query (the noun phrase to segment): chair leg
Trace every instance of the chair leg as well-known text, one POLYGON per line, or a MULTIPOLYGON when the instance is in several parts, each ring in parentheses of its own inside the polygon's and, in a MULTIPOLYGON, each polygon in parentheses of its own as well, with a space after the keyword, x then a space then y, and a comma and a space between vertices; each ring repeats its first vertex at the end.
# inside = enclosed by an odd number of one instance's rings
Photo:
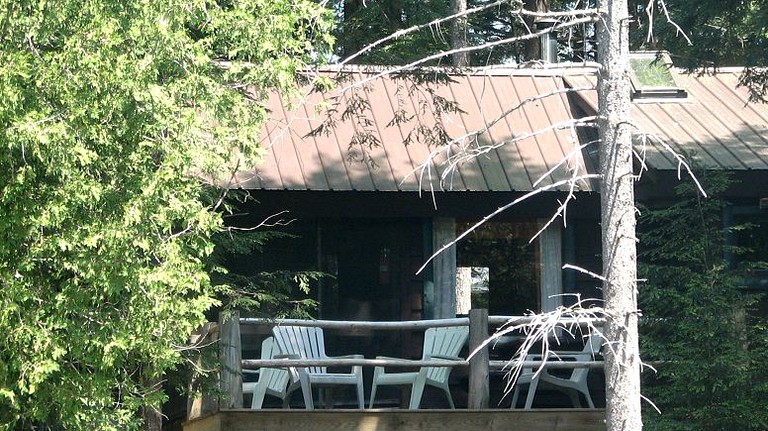
POLYGON ((374 379, 374 382, 372 383, 371 396, 370 394, 369 408, 371 408, 372 409, 374 405, 374 402, 377 390, 377 385, 374 379))
POLYGON ((410 401, 409 408, 411 410, 415 410, 419 409, 425 386, 425 382, 418 379, 413 383, 412 388, 410 401))
POLYGON ((253 409, 262 409, 264 399, 266 395, 266 385, 261 384, 257 385, 253 393, 251 407, 253 409))
POLYGON ((301 387, 305 404, 305 408, 308 410, 314 410, 314 406, 312 396, 311 384, 310 384, 308 375, 304 372, 299 374, 301 387))
POLYGON ((516 384, 514 389, 510 407, 511 409, 515 409, 517 407, 517 403, 519 395, 519 386, 520 385, 516 384))
POLYGON ((445 393, 451 409, 455 409, 455 405, 450 392, 449 386, 446 384, 443 388, 443 389, 445 393))
POLYGON ((589 409, 594 409, 595 407, 593 400, 592 400, 590 392, 588 386, 587 387, 586 383, 582 389, 582 393, 584 394, 588 404, 589 409))
POLYGON ((524 409, 531 409, 534 398, 539 381, 538 377, 534 377, 530 383, 529 386, 528 392, 524 409))
POLYGON ((361 371, 358 375, 357 382, 357 388, 358 406, 360 410, 364 409, 364 386, 362 377, 362 373, 361 371))

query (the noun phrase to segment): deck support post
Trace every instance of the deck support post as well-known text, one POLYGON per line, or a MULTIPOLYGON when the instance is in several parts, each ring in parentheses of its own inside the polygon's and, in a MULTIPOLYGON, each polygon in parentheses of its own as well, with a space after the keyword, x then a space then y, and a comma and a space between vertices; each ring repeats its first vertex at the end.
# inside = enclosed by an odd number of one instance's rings
MULTIPOLYGON (((187 404, 187 419, 192 420, 210 415, 218 411, 218 402, 210 388, 206 386, 204 376, 198 374, 194 374, 189 385, 189 390, 191 395, 187 404)), ((216 322, 208 322, 190 336, 190 346, 197 350, 195 361, 196 366, 200 369, 204 369, 211 365, 205 362, 203 349, 207 346, 215 345, 218 339, 219 328, 216 322)))
POLYGON ((243 404, 242 381, 242 356, 240 330, 240 316, 238 311, 231 311, 233 312, 220 313, 220 350, 221 366, 220 375, 221 393, 220 408, 227 409, 242 408, 243 404))
MULTIPOLYGON (((469 387, 469 403, 468 407, 471 409, 485 409, 489 408, 489 354, 488 347, 486 346, 479 350, 470 358, 469 387)), ((474 351, 488 338, 488 309, 471 309, 469 314, 470 324, 470 333, 469 338, 470 346, 470 353, 474 351)))

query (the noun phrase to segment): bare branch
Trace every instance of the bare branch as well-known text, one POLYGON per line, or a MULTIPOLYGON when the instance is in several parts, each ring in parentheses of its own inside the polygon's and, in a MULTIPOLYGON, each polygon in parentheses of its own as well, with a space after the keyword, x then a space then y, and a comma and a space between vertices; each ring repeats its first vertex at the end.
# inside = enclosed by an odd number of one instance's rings
POLYGON ((278 217, 288 213, 290 211, 284 210, 274 214, 270 215, 260 222, 258 225, 250 227, 243 228, 239 227, 231 227, 233 226, 226 227, 226 231, 253 231, 262 228, 268 227, 285 226, 289 225, 297 219, 286 220, 278 217))
MULTIPOLYGON (((645 144, 650 140, 652 140, 665 149, 674 159, 677 163, 677 177, 679 181, 682 177, 682 171, 684 171, 691 177, 702 196, 707 197, 708 195, 696 176, 684 155, 674 150, 664 139, 650 134, 642 133, 641 138, 645 144)), ((644 162, 645 158, 644 157, 640 159, 644 167, 644 162)))
MULTIPOLYGON (((421 267, 416 272, 417 275, 422 272, 430 262, 436 258, 441 253, 455 244, 492 218, 514 206, 535 196, 543 192, 556 189, 561 186, 568 184, 573 181, 573 177, 567 179, 558 181, 531 191, 516 199, 500 207, 491 213, 487 215, 481 220, 473 225, 454 240, 444 245, 429 257, 421 267)), ((594 178, 599 178, 601 175, 593 174, 587 174, 576 177, 576 181, 581 181, 594 178)))
POLYGON ((655 4, 658 2, 660 8, 666 18, 667 23, 673 26, 676 30, 676 35, 681 35, 687 41, 688 45, 694 45, 690 39, 682 29, 671 17, 666 4, 665 0, 648 0, 645 10, 645 12, 648 18, 648 28, 646 41, 650 43, 653 39, 653 20, 655 9, 655 4))
POLYGON ((519 42, 536 38, 547 33, 580 25, 597 21, 597 14, 580 18, 576 18, 568 21, 559 23, 549 28, 524 35, 511 37, 489 42, 479 45, 456 49, 445 50, 428 56, 423 57, 410 63, 380 72, 362 80, 349 85, 340 90, 341 94, 353 88, 361 86, 367 83, 385 76, 413 68, 428 62, 461 52, 470 52, 482 50, 505 44, 519 42))
MULTIPOLYGON (((470 159, 486 154, 503 146, 541 135, 550 131, 583 126, 593 125, 598 117, 592 116, 579 119, 573 119, 549 125, 548 127, 543 128, 516 136, 512 139, 487 145, 477 146, 475 149, 461 148, 454 153, 450 153, 453 147, 446 147, 445 150, 448 157, 448 167, 442 176, 443 181, 452 172, 457 169, 460 164, 470 159)), ((542 179, 547 177, 550 172, 547 172, 538 179, 534 184, 535 187, 542 179)), ((433 154, 437 155, 438 152, 433 152, 430 156, 430 161, 433 157, 433 154)), ((575 156, 575 151, 570 155, 575 156)))
POLYGON ((489 131, 491 127, 504 120, 508 116, 524 107, 526 105, 552 96, 582 91, 594 90, 594 87, 580 87, 578 88, 563 88, 544 94, 540 94, 530 97, 507 109, 495 118, 485 124, 483 128, 465 134, 451 141, 447 144, 454 144, 468 139, 475 138, 489 131))
MULTIPOLYGON (((586 343, 589 336, 598 335, 603 341, 603 346, 609 346, 608 341, 599 326, 603 320, 605 310, 601 307, 585 306, 586 302, 581 299, 579 295, 575 295, 578 299, 574 305, 567 307, 562 306, 550 312, 536 314, 532 313, 528 314, 529 319, 521 323, 513 321, 501 327, 471 353, 470 357, 483 348, 507 335, 522 332, 525 336, 521 345, 505 367, 507 370, 505 392, 509 394, 522 372, 524 364, 530 355, 540 356, 544 363, 549 360, 558 358, 558 353, 552 347, 551 342, 559 343, 564 332, 574 338, 583 338, 586 343)), ((533 375, 537 376, 546 368, 542 364, 533 375)))
POLYGON ((604 276, 595 273, 587 270, 578 266, 573 265, 569 264, 564 264, 566 265, 563 265, 562 269, 572 269, 580 272, 590 276, 600 281, 604 281, 606 280, 604 276))
POLYGON ((430 21, 430 22, 400 30, 388 36, 378 40, 364 47, 357 52, 351 55, 339 63, 341 66, 349 63, 356 58, 387 42, 424 29, 438 27, 443 23, 467 16, 498 6, 508 3, 517 3, 519 8, 511 13, 517 16, 525 15, 535 17, 568 18, 583 16, 592 16, 597 13, 596 9, 587 9, 558 12, 540 12, 525 10, 520 0, 498 0, 493 2, 430 21))

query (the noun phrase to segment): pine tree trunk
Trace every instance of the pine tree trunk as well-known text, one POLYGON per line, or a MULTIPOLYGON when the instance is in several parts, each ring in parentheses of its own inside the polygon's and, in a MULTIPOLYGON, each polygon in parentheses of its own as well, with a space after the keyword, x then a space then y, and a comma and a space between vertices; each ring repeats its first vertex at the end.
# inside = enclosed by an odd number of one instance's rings
MULTIPOLYGON (((467 16, 462 16, 452 21, 451 38, 451 49, 460 49, 468 46, 467 33, 467 16)), ((456 67, 467 67, 470 65, 468 52, 460 52, 452 55, 453 65, 456 67)), ((451 0, 452 13, 454 14, 464 12, 467 10, 467 0, 451 0)))
MULTIPOLYGON (((539 38, 536 38, 525 41, 525 61, 542 60, 541 55, 541 43, 539 38)), ((549 0, 524 0, 523 8, 527 10, 537 12, 545 12, 549 11, 549 0)), ((524 19, 531 32, 536 31, 534 17, 530 16, 526 16, 524 19)))
POLYGON ((610 344, 605 347, 606 401, 607 431, 638 431, 642 429, 640 386, 640 363, 638 341, 637 284, 636 225, 634 201, 630 115, 630 90, 628 76, 628 9, 627 0, 600 0, 598 6, 601 16, 598 29, 599 60, 603 67, 598 78, 599 108, 599 133, 601 141, 600 159, 602 211, 603 265, 605 277, 603 288, 607 318, 605 331, 610 344))

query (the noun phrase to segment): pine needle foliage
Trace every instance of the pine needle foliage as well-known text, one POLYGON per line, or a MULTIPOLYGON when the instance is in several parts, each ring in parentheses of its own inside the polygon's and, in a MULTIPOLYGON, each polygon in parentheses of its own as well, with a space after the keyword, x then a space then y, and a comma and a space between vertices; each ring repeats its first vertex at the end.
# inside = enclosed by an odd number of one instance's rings
POLYGON ((748 312, 758 298, 744 290, 745 267, 733 268, 724 261, 724 244, 723 209, 728 203, 720 196, 732 183, 724 174, 699 173, 712 198, 702 198, 690 182, 677 187, 677 201, 666 208, 644 209, 640 218, 641 240, 640 264, 641 277, 647 279, 640 287, 639 302, 643 312, 641 346, 645 361, 655 366, 656 372, 646 368, 644 394, 659 408, 660 414, 648 406, 644 420, 645 430, 679 431, 762 430, 768 428, 768 372, 765 316, 755 316, 748 312))

